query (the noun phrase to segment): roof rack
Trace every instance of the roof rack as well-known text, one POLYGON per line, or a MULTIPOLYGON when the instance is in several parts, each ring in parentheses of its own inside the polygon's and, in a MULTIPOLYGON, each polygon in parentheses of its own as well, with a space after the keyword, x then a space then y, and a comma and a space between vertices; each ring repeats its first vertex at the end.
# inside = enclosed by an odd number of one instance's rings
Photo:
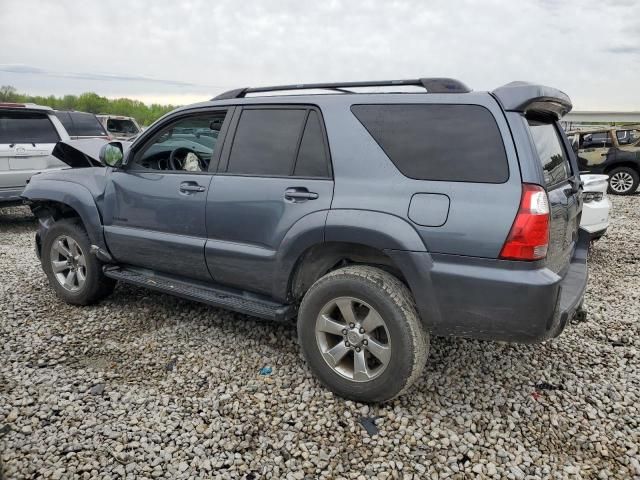
POLYGON ((211 100, 222 100, 239 98, 243 98, 249 93, 257 93, 281 91, 304 90, 314 89, 325 90, 332 90, 344 93, 356 93, 349 90, 350 88, 396 86, 417 86, 425 88, 428 93, 467 93, 471 91, 466 85, 458 80, 449 78, 418 78, 420 79, 353 82, 322 83, 312 84, 299 84, 249 88, 251 87, 240 88, 228 91, 216 96, 211 100))

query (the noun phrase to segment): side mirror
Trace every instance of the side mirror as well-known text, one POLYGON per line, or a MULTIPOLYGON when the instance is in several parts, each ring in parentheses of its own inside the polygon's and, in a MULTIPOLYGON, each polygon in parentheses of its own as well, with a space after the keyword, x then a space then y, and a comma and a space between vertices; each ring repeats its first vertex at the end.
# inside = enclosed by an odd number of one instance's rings
POLYGON ((104 164, 112 167, 116 167, 120 165, 124 157, 122 143, 120 142, 110 142, 102 146, 99 155, 99 160, 104 164))

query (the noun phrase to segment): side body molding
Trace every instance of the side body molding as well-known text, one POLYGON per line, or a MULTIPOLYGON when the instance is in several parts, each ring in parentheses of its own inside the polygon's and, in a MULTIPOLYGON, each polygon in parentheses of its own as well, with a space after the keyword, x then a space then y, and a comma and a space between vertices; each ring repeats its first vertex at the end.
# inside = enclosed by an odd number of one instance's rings
POLYGON ((412 225, 399 217, 389 214, 375 211, 348 209, 336 209, 329 212, 327 219, 325 231, 325 241, 347 242, 366 245, 381 250, 389 249, 422 252, 426 253, 427 249, 422 239, 412 225))
POLYGON ((31 201, 53 201, 62 203, 74 209, 79 215, 86 229, 92 244, 96 245, 103 249, 107 249, 104 239, 101 215, 96 205, 95 199, 89 190, 82 185, 76 183, 59 180, 53 180, 39 179, 28 184, 22 194, 23 197, 31 201))

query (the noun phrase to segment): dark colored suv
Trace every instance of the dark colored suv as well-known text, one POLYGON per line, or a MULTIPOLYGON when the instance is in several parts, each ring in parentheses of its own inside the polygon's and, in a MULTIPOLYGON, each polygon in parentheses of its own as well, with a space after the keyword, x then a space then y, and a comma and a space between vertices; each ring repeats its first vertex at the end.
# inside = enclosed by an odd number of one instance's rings
POLYGON ((45 273, 57 294, 67 302, 86 305, 110 293, 116 280, 264 318, 285 321, 297 317, 299 343, 311 369, 323 383, 341 396, 363 401, 385 401, 405 391, 421 373, 427 358, 430 334, 535 343, 558 335, 581 304, 587 278, 586 257, 588 234, 580 230, 581 186, 575 156, 557 121, 572 107, 569 98, 559 90, 517 81, 490 92, 474 92, 451 78, 401 81, 302 85, 233 90, 204 103, 181 108, 158 120, 127 149, 115 141, 103 147, 99 157, 67 148, 57 148, 58 155, 71 166, 102 165, 34 176, 24 193, 41 223, 35 240, 45 273), (424 87, 426 93, 384 93, 390 87, 424 87), (377 93, 360 93, 363 87, 377 87, 377 93))

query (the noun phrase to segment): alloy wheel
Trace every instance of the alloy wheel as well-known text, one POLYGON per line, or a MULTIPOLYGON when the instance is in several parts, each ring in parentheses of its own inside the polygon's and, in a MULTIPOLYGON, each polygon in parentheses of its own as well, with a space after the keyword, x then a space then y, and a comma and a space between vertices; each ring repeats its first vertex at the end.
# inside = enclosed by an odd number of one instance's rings
POLYGON ((628 191, 632 187, 634 179, 633 179, 632 175, 625 171, 621 171, 614 174, 610 179, 610 185, 611 189, 617 193, 624 193, 628 191))
POLYGON ((325 361, 333 371, 350 380, 357 382, 368 382, 381 375, 391 360, 391 342, 389 332, 383 318, 372 306, 357 298, 347 296, 337 298, 327 303, 321 310, 316 320, 315 334, 317 345, 325 361))
POLYGON ((56 238, 52 244, 50 252, 50 259, 52 270, 56 279, 62 287, 71 292, 75 292, 81 289, 86 281, 86 259, 84 253, 77 242, 71 236, 63 235, 56 238))

